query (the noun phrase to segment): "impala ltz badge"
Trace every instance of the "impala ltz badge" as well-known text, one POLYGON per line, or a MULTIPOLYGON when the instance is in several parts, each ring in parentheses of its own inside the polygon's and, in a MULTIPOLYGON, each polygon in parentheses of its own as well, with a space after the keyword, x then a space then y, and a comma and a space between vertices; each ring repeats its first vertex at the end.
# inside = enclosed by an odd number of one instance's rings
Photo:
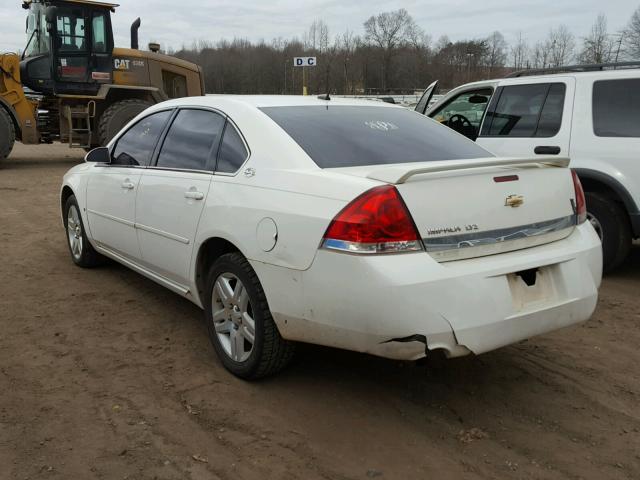
POLYGON ((506 198, 505 202, 505 206, 508 206, 514 208, 521 206, 524 202, 524 197, 521 195, 510 195, 506 198))

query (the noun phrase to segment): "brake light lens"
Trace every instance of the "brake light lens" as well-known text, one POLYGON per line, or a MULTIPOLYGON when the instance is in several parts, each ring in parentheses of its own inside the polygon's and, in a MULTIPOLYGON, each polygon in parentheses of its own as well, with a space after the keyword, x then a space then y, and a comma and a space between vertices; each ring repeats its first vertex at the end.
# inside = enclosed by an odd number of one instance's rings
POLYGON ((395 187, 390 185, 371 188, 351 202, 334 218, 323 237, 322 248, 360 254, 372 254, 414 252, 423 250, 421 239, 411 216, 404 202, 395 187))
POLYGON ((583 223, 587 220, 587 216, 586 201, 584 191, 578 176, 574 169, 571 171, 574 185, 576 202, 575 206, 576 216, 576 222, 578 225, 583 223))

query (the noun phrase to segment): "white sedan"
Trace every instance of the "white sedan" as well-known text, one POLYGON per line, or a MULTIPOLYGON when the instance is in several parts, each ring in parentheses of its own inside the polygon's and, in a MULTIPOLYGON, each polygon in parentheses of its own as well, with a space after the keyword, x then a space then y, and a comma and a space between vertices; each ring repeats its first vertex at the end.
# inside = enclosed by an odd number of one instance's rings
POLYGON ((522 159, 497 158, 457 133, 415 112, 379 102, 287 96, 214 96, 174 100, 151 107, 131 122, 106 148, 96 149, 65 175, 61 192, 61 208, 72 260, 81 267, 94 267, 108 257, 144 275, 204 308, 211 342, 226 368, 242 378, 257 378, 279 371, 292 356, 295 342, 307 342, 363 352, 394 359, 415 360, 441 349, 449 357, 478 354, 588 319, 595 309, 602 265, 600 240, 586 219, 584 194, 566 159, 553 157, 522 159))

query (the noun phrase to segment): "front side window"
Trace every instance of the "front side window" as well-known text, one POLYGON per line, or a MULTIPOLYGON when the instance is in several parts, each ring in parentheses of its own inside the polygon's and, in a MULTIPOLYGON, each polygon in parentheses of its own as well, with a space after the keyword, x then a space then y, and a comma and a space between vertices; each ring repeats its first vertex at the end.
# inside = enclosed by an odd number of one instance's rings
POLYGON ((28 57, 36 55, 39 53, 40 33, 38 27, 38 16, 35 14, 30 14, 27 18, 26 30, 27 38, 27 46, 25 47, 24 56, 28 57))
POLYGON ((148 166, 151 161, 155 147, 173 111, 163 111, 145 117, 128 130, 118 141, 113 151, 111 165, 133 166, 148 166))
POLYGON ((431 116, 437 121, 474 140, 477 138, 480 126, 489 100, 493 92, 490 88, 489 89, 465 92, 456 97, 431 116))
POLYGON ((293 138, 317 165, 322 168, 346 167, 492 157, 491 153, 421 114, 399 107, 369 106, 328 106, 267 107, 260 109, 293 138))
POLYGON ((551 137, 557 134, 560 129, 566 89, 565 85, 561 83, 555 84, 539 84, 519 85, 503 87, 496 93, 497 103, 489 108, 481 133, 482 136, 535 137, 551 137))
POLYGON ((248 157, 248 152, 239 133, 231 123, 227 123, 218 158, 216 171, 226 173, 235 173, 242 165, 248 157))
POLYGON ((640 137, 640 79, 620 79, 616 80, 598 81, 594 83, 593 92, 593 122, 595 135, 601 137, 640 137))
POLYGON ((175 169, 200 170, 212 171, 215 155, 225 122, 225 117, 211 111, 186 109, 180 111, 173 122, 165 139, 157 163, 158 167, 175 169))

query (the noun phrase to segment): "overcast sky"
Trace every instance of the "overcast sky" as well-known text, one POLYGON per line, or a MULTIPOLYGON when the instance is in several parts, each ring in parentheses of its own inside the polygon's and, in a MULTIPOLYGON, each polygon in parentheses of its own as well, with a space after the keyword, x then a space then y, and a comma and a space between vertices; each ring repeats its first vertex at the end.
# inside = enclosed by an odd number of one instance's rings
MULTIPOLYGON (((252 40, 301 37, 308 26, 315 19, 321 19, 328 23, 332 37, 349 29, 357 33, 363 33, 362 23, 372 14, 403 8, 407 9, 420 26, 435 39, 446 34, 452 40, 481 38, 496 30, 502 31, 508 41, 512 41, 520 30, 532 44, 545 37, 549 29, 565 23, 578 39, 587 34, 596 16, 604 12, 608 18, 610 32, 618 31, 627 23, 634 10, 640 6, 640 0, 483 0, 394 1, 390 0, 243 0, 228 1, 212 0, 121 0, 119 8, 113 18, 117 46, 125 47, 129 45, 129 25, 138 16, 142 17, 141 45, 145 45, 151 40, 160 42, 163 48, 171 47, 178 49, 183 45, 189 46, 195 41, 238 37, 252 40)), ((0 52, 22 50, 26 42, 24 31, 25 13, 19 0, 0 0, 0 24, 3 33, 0 37, 0 52)))

